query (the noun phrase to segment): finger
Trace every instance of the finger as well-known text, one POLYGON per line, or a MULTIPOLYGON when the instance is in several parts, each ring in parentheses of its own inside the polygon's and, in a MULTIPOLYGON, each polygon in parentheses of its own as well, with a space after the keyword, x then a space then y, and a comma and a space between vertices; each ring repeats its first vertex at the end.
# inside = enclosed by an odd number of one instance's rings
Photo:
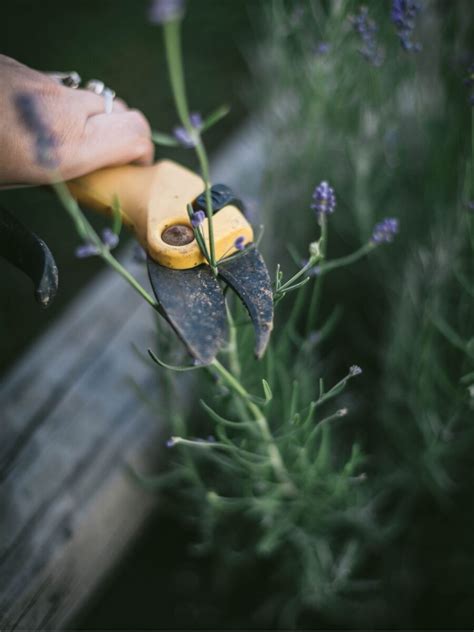
MULTIPOLYGON (((82 110, 86 118, 105 113, 105 100, 103 96, 95 94, 92 91, 80 89, 65 88, 68 98, 74 101, 75 107, 82 110)), ((129 109, 127 105, 121 98, 115 98, 113 101, 113 112, 123 112, 129 109)))
POLYGON ((101 114, 88 118, 83 139, 80 145, 77 157, 79 170, 84 174, 106 166, 115 166, 133 162, 144 165, 151 164, 153 160, 154 148, 151 138, 151 131, 148 123, 143 115, 135 110, 127 110, 127 111, 108 114, 101 114))
POLYGON ((127 105, 123 100, 119 98, 115 98, 113 102, 113 112, 123 112, 128 110, 129 109, 127 105))
POLYGON ((81 108, 87 118, 93 116, 105 113, 105 102, 104 97, 96 94, 90 90, 65 88, 68 92, 68 96, 74 99, 76 107, 81 108))

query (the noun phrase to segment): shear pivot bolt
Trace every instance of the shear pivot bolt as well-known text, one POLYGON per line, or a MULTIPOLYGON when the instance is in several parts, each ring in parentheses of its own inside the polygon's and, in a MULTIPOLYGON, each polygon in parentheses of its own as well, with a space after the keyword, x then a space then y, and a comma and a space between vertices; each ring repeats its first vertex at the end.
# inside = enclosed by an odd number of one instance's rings
POLYGON ((167 228, 161 235, 163 241, 168 244, 174 246, 183 246, 190 243, 194 240, 194 232, 190 226, 177 224, 167 228))

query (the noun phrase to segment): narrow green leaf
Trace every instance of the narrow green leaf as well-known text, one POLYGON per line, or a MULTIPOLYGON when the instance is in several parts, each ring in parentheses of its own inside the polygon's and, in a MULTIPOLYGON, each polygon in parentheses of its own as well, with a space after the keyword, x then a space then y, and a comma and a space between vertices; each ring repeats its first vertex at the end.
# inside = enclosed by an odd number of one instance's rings
POLYGON ((179 146, 178 142, 173 136, 159 132, 153 130, 152 135, 152 140, 155 144, 163 146, 174 147, 179 146))
POLYGON ((290 404, 290 408, 289 419, 292 419, 297 411, 298 407, 299 395, 299 382, 296 380, 293 381, 292 390, 292 395, 290 404))
POLYGON ((301 287, 305 285, 310 281, 310 277, 306 277, 306 278, 299 282, 291 286, 285 287, 286 288, 280 292, 284 295, 301 287))
POLYGON ((247 429, 251 426, 253 429, 253 424, 244 421, 242 422, 237 422, 229 420, 225 418, 220 415, 209 406, 204 400, 200 400, 201 405, 215 422, 225 426, 230 427, 237 429, 247 429))
POLYGON ((262 379, 262 384, 264 392, 265 398, 265 404, 268 404, 273 398, 273 394, 270 386, 268 382, 264 379, 262 379))
POLYGON ((157 357, 155 353, 150 349, 148 349, 148 353, 151 358, 155 363, 164 368, 178 372, 183 372, 196 370, 204 368, 204 365, 188 366, 187 367, 172 365, 166 363, 157 357))
POLYGON ((314 401, 312 401, 309 406, 308 414, 307 415, 303 423, 303 426, 309 425, 313 420, 315 411, 317 407, 317 403, 314 401))
POLYGON ((230 111, 230 107, 227 105, 223 105, 218 108, 209 115, 204 121, 202 126, 201 131, 207 131, 211 127, 217 123, 227 115, 230 111))

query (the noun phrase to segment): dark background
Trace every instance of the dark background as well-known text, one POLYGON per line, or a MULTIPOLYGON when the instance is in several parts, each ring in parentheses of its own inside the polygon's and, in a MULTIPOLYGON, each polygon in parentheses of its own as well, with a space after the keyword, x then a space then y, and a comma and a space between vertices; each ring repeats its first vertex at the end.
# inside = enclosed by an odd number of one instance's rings
MULTIPOLYGON (((0 52, 36 69, 47 71, 77 70, 84 81, 97 77, 114 89, 129 105, 141 109, 156 130, 169 132, 177 121, 167 76, 161 29, 147 22, 148 0, 82 0, 70 3, 59 0, 16 0, 3 6, 0 24, 0 52)), ((204 115, 225 102, 232 106, 231 114, 205 136, 211 154, 239 124, 247 113, 245 84, 252 62, 252 44, 256 39, 258 17, 261 0, 192 0, 188 3, 187 16, 183 28, 184 53, 189 101, 192 110, 199 109, 204 115)), ((60 275, 60 288, 55 303, 44 312, 35 304, 29 280, 0 257, 0 374, 6 370, 27 347, 61 312, 67 304, 104 264, 94 259, 76 260, 74 251, 78 238, 67 215, 49 191, 37 189, 0 191, 0 204, 13 212, 29 227, 45 240, 56 258, 60 275)), ((165 155, 195 167, 193 151, 157 148, 156 157, 165 155)))

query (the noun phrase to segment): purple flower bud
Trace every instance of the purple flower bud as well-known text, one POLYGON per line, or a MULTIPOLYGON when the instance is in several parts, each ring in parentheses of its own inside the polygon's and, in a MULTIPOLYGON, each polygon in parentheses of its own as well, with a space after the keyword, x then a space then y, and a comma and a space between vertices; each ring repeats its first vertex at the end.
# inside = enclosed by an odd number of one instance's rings
MULTIPOLYGON (((100 253, 99 249, 91 243, 86 243, 78 246, 75 250, 75 256, 78 258, 85 258, 97 255, 100 253)), ((111 250, 117 246, 119 242, 119 238, 110 228, 106 227, 102 232, 102 240, 105 246, 110 250, 111 250)))
POLYGON ((196 142, 185 128, 181 126, 178 126, 173 129, 173 134, 176 139, 183 147, 188 148, 192 148, 196 146, 196 142))
POLYGON ((46 169, 55 169, 58 165, 57 150, 57 140, 52 131, 44 121, 39 110, 35 96, 29 93, 19 93, 14 96, 14 104, 18 115, 23 125, 30 133, 33 137, 35 142, 35 156, 37 164, 46 169))
POLYGON ((190 120, 191 124, 195 129, 199 129, 202 127, 203 123, 202 117, 200 113, 198 112, 194 112, 190 114, 190 120))
POLYGON ((191 218, 191 223, 194 228, 196 228, 200 226, 204 221, 206 217, 206 215, 203 210, 199 210, 195 212, 194 212, 191 218))
POLYGON ((316 45, 316 46, 314 50, 315 54, 320 55, 325 55, 329 53, 331 48, 330 44, 325 42, 321 42, 316 45))
POLYGON ((242 251, 245 247, 245 238, 244 236, 240 236, 236 238, 234 242, 234 246, 237 250, 242 251))
POLYGON ((148 13, 149 21, 155 24, 163 24, 181 18, 184 12, 184 0, 152 0, 148 13))
POLYGON ((376 224, 373 230, 371 241, 372 243, 377 244, 392 242, 395 236, 399 231, 399 223, 397 218, 387 218, 376 224))
MULTIPOLYGON (((196 139, 189 133, 187 129, 182 126, 178 126, 173 129, 173 134, 176 139, 183 147, 188 148, 192 148, 196 146, 196 139)), ((199 130, 202 128, 203 123, 201 114, 197 112, 190 113, 190 123, 194 129, 199 130)))
POLYGON ((102 240, 107 247, 111 250, 117 246, 119 242, 119 236, 110 229, 111 228, 106 227, 102 232, 102 240))
POLYGON ((311 207, 315 212, 318 218, 323 215, 327 215, 334 212, 336 205, 336 199, 334 190, 326 181, 322 181, 315 189, 313 195, 313 202, 311 207))
POLYGON ((75 256, 81 259, 90 257, 99 254, 99 251, 95 245, 89 243, 85 243, 78 246, 75 250, 75 256))
POLYGON ((166 447, 170 448, 174 447, 176 443, 174 438, 172 437, 166 441, 166 447))

